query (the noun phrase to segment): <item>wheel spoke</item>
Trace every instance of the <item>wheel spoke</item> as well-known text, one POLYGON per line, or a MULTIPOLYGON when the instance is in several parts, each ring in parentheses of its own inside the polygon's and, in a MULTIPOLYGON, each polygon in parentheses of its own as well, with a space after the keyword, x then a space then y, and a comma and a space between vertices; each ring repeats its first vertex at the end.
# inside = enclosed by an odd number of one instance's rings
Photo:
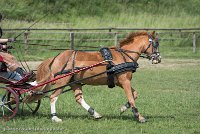
POLYGON ((1 99, 3 103, 4 98, 5 99, 7 95, 6 92, 1 99))
POLYGON ((2 97, 1 101, 3 102, 7 99, 7 95, 6 94, 2 97))
POLYGON ((0 107, 2 107, 4 103, 3 102, 2 100, 0 103, 0 107))
POLYGON ((30 105, 26 103, 26 104, 31 111, 33 112, 34 110, 30 107, 32 106, 28 106, 30 105))
POLYGON ((1 106, 2 112, 4 117, 4 108, 1 106))
POLYGON ((24 111, 24 103, 22 103, 22 112, 21 113, 25 112, 24 111))
MULTIPOLYGON (((9 111, 14 112, 14 111, 5 105, 3 106, 9 110, 9 111)), ((15 109, 15 108, 14 107, 14 109, 15 109)))
POLYGON ((11 100, 6 102, 5 101, 4 105, 12 104, 12 103, 13 102, 13 104, 15 104, 17 103, 12 101, 11 100))

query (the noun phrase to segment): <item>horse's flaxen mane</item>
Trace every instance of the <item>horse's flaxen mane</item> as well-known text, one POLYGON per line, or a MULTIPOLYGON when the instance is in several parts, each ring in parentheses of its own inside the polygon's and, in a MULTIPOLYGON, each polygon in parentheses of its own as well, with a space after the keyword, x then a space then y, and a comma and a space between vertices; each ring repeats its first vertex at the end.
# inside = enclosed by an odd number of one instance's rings
POLYGON ((134 37, 142 35, 147 35, 147 32, 135 32, 131 33, 124 39, 120 41, 120 47, 129 43, 133 41, 134 39, 134 37))

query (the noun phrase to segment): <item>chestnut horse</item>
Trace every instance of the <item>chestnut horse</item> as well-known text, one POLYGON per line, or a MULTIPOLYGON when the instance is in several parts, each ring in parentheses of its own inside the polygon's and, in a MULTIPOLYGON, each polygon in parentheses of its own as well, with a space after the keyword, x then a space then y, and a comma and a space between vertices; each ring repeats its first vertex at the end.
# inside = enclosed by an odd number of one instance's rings
MULTIPOLYGON (((158 41, 153 31, 150 35, 146 32, 137 32, 129 34, 125 39, 120 42, 120 47, 115 47, 109 48, 113 58, 112 63, 116 65, 127 62, 136 62, 139 58, 142 53, 146 54, 153 62, 151 62, 155 64, 159 62, 160 58, 158 50, 158 41)), ((68 70, 74 71, 75 67, 82 67, 89 66, 104 60, 100 52, 86 52, 82 51, 66 50, 55 57, 47 59, 40 64, 37 70, 36 79, 38 83, 44 82, 54 78, 55 74, 63 69, 68 70)), ((137 92, 132 88, 131 83, 132 75, 132 71, 125 71, 118 74, 114 75, 114 83, 123 89, 128 100, 126 104, 121 107, 121 113, 122 113, 131 106, 135 118, 140 122, 145 122, 145 118, 141 115, 136 107, 135 100, 137 97, 137 92)), ((95 67, 91 70, 82 71, 79 73, 72 76, 68 76, 64 78, 58 80, 54 83, 50 83, 39 89, 38 90, 46 91, 50 89, 52 84, 55 84, 56 88, 62 86, 74 80, 79 80, 83 78, 89 77, 102 72, 106 71, 106 67, 107 63, 99 66, 95 67)), ((71 85, 71 88, 74 92, 76 101, 85 109, 96 119, 101 118, 101 115, 98 113, 85 102, 83 95, 82 88, 83 84, 78 83, 71 85)), ((55 105, 59 95, 64 89, 60 89, 53 92, 50 97, 52 121, 58 122, 63 121, 56 116, 56 110, 55 105)), ((107 85, 107 73, 82 81, 82 83, 89 85, 107 85)), ((32 99, 39 99, 43 96, 32 96, 32 99)))

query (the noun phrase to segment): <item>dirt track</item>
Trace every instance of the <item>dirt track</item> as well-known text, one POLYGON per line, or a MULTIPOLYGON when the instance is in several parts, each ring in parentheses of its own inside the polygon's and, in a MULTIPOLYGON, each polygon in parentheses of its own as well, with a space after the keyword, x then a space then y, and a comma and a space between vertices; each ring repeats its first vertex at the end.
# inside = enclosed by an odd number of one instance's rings
MULTIPOLYGON (((200 68, 200 60, 188 59, 162 59, 162 62, 160 64, 154 65, 150 62, 152 61, 148 61, 147 59, 140 59, 139 61, 138 59, 139 67, 142 68, 148 69, 152 68, 150 69, 157 68, 165 68, 167 69, 180 67, 189 66, 199 66, 200 68)), ((42 61, 30 61, 26 63, 28 64, 30 68, 35 70, 37 67, 41 62, 42 61)))
POLYGON ((145 59, 141 59, 138 61, 140 68, 160 68, 171 69, 180 67, 191 66, 196 66, 200 67, 200 60, 188 59, 162 59, 162 62, 161 63, 156 65, 151 63, 152 62, 145 59))

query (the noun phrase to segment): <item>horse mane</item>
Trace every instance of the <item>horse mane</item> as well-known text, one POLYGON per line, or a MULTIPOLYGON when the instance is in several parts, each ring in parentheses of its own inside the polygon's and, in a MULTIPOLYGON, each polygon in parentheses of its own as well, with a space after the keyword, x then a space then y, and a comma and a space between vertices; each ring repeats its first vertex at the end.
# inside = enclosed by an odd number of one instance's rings
POLYGON ((120 47, 121 47, 128 44, 129 43, 134 41, 134 37, 142 35, 147 35, 147 32, 141 31, 143 32, 134 32, 130 33, 127 37, 119 42, 120 43, 120 47))

